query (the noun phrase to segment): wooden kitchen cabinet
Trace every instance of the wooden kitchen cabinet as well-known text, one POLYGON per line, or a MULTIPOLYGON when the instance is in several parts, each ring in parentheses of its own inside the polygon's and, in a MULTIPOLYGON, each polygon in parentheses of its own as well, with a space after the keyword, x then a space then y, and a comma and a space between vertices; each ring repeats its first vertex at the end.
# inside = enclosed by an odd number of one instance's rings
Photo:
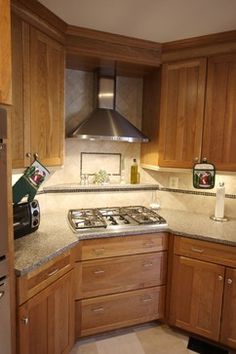
POLYGON ((156 319, 162 319, 165 315, 165 298, 166 286, 168 234, 160 232, 156 234, 136 235, 121 237, 114 237, 98 239, 83 240, 72 250, 72 258, 75 263, 75 329, 76 337, 98 333, 139 323, 142 323, 156 319))
POLYGON ((31 161, 28 155, 37 153, 41 162, 47 166, 61 165, 63 163, 64 137, 64 48, 60 43, 46 35, 23 20, 13 12, 12 19, 12 41, 13 63, 13 112, 12 116, 13 154, 13 168, 20 168, 28 166, 31 161))
POLYGON ((220 339, 222 343, 232 348, 236 348, 236 269, 227 268, 226 272, 225 281, 225 285, 224 296, 222 316, 221 333, 221 337, 220 339))
POLYGON ((203 336, 213 340, 219 340, 221 308, 224 280, 224 267, 219 265, 201 261, 181 256, 174 256, 173 268, 174 270, 172 280, 170 315, 170 322, 171 324, 186 330, 203 336))
POLYGON ((169 289, 170 295, 168 320, 170 324, 223 344, 232 348, 236 348, 236 331, 235 327, 236 319, 236 307, 235 303, 236 295, 236 250, 234 246, 225 245, 183 237, 174 236, 174 256, 172 267, 172 275, 169 289))
POLYGON ((195 158, 200 158, 201 154, 201 147, 203 124, 206 74, 206 58, 202 58, 164 64, 162 70, 161 103, 159 137, 159 166, 164 167, 172 167, 191 168, 195 158))
POLYGON ((64 354, 69 353, 73 345, 74 321, 73 303, 72 292, 73 287, 72 278, 72 270, 51 285, 30 299, 25 303, 19 307, 18 316, 18 350, 19 354, 64 354))
POLYGON ((10 105, 12 102, 12 86, 11 57, 11 36, 10 31, 11 27, 10 16, 10 0, 0 0, 0 31, 1 35, 0 46, 0 104, 5 104, 10 105))
POLYGON ((221 170, 236 171, 236 157, 235 153, 236 149, 236 141, 235 137, 236 131, 236 122, 235 118, 236 110, 236 54, 228 54, 226 55, 222 55, 210 57, 208 61, 207 89, 206 94, 206 103, 204 129, 202 152, 202 157, 207 157, 208 161, 213 162, 216 166, 217 170, 221 170))

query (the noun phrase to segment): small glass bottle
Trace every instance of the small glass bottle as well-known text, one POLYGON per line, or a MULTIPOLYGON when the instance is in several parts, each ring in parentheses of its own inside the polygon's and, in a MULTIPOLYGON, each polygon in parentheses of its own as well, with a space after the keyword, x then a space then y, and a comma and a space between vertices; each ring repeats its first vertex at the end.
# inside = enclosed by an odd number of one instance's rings
POLYGON ((139 180, 138 165, 136 159, 133 159, 133 165, 132 163, 131 168, 130 183, 133 184, 137 184, 139 182, 138 178, 139 180))

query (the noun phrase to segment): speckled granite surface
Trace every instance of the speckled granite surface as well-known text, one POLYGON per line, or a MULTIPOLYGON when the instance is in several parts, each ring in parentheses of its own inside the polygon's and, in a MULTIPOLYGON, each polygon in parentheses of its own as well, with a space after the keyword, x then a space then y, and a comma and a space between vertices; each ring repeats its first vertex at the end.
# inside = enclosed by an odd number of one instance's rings
POLYGON ((133 234, 151 233, 166 230, 189 237, 208 240, 212 241, 236 246, 236 219, 232 219, 225 223, 218 223, 209 219, 209 216, 201 214, 189 213, 184 211, 165 209, 161 209, 158 213, 168 221, 168 228, 162 229, 154 227, 134 227, 116 232, 109 231, 91 232, 76 234, 71 230, 67 220, 67 213, 50 213, 41 217, 41 222, 39 230, 32 234, 24 237, 15 241, 15 269, 17 275, 23 275, 41 265, 72 247, 82 239, 86 239, 106 237, 125 236, 133 234))

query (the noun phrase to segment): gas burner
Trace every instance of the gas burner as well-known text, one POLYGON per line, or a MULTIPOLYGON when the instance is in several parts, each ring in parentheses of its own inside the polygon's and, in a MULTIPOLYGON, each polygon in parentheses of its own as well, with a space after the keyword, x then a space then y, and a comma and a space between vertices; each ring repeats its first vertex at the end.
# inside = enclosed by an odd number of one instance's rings
POLYGON ((69 210, 68 215, 69 222, 72 227, 74 231, 90 230, 92 231, 98 230, 102 228, 107 229, 112 229, 125 228, 135 226, 144 225, 148 227, 158 226, 163 227, 167 226, 166 220, 153 211, 145 207, 141 206, 129 206, 125 207, 112 207, 93 209, 87 209, 69 210))

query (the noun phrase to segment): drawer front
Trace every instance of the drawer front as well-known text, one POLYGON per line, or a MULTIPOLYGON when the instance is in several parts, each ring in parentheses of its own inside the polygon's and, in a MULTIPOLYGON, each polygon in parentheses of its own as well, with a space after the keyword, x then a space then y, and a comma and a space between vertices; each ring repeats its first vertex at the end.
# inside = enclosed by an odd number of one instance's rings
POLYGON ((82 300, 76 302, 76 316, 77 320, 76 331, 77 336, 89 335, 134 324, 147 322, 156 319, 164 318, 164 310, 165 288, 164 286, 161 287, 151 288, 143 290, 127 292, 128 293, 118 294, 100 297, 94 299, 82 300))
POLYGON ((69 251, 65 253, 46 263, 46 264, 22 277, 17 278, 18 304, 21 304, 52 283, 67 272, 72 269, 70 254, 69 251))
POLYGON ((167 250, 168 234, 160 232, 162 233, 139 235, 126 236, 120 237, 114 237, 99 239, 93 239, 81 241, 80 245, 75 249, 75 255, 74 253, 75 260, 84 260, 95 259, 134 254, 153 252, 167 250))
POLYGON ((76 264, 76 279, 77 277, 76 285, 77 289, 76 294, 76 298, 87 298, 102 295, 116 293, 131 290, 139 289, 147 287, 152 287, 165 284, 166 279, 167 257, 167 252, 156 252, 158 253, 145 254, 103 259, 99 260, 86 261, 80 262, 76 264))
POLYGON ((174 253, 176 254, 194 258, 201 260, 207 261, 224 265, 236 267, 236 247, 230 246, 225 245, 217 243, 193 239, 184 237, 175 236, 174 245, 174 253))

